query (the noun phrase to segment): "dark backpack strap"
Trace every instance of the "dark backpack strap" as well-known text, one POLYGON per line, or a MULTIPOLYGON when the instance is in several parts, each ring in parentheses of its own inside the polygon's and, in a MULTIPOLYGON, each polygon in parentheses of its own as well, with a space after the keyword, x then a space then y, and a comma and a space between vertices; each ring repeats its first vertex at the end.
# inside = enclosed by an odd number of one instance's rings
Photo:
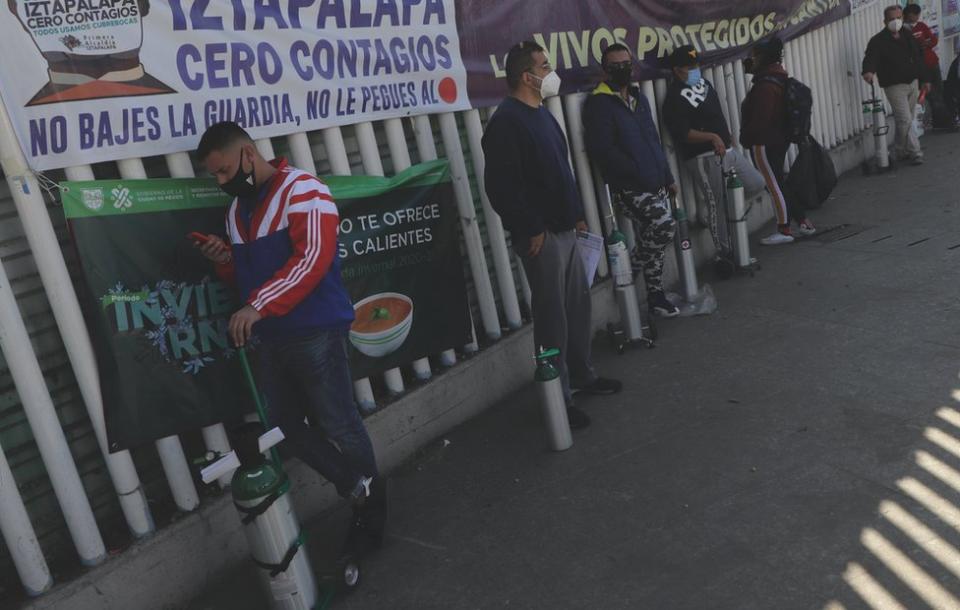
POLYGON ((770 74, 761 76, 758 80, 760 82, 771 82, 781 86, 785 91, 789 81, 789 77, 784 77, 770 74))

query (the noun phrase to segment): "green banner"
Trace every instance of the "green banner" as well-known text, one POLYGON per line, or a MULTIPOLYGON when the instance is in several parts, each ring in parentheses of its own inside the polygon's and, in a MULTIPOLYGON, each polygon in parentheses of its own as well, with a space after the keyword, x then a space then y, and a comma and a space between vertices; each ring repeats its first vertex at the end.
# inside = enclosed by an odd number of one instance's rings
MULTIPOLYGON (((110 450, 120 450, 220 421, 231 422, 252 409, 227 332, 227 320, 239 306, 233 287, 222 283, 185 235, 193 231, 224 236, 224 214, 229 201, 210 179, 157 179, 147 180, 74 181, 62 183, 63 202, 89 290, 87 316, 100 369, 110 450)), ((446 160, 417 165, 394 177, 327 177, 341 216, 339 252, 344 282, 354 301, 356 319, 350 330, 351 364, 355 378, 367 377, 469 341, 469 314, 459 246, 458 218, 446 160)))

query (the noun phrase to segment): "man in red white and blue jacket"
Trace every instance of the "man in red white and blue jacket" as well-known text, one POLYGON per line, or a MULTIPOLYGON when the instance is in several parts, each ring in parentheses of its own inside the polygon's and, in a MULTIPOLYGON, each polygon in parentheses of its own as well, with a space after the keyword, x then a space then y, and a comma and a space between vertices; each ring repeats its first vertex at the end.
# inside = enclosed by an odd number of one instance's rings
POLYGON ((290 451, 334 484, 341 496, 354 501, 354 523, 350 538, 364 537, 380 544, 386 509, 385 486, 377 470, 372 444, 354 403, 346 343, 348 330, 354 318, 353 306, 341 280, 338 253, 339 214, 328 187, 316 177, 288 165, 284 159, 268 161, 261 156, 249 135, 237 123, 225 122, 211 126, 203 135, 196 154, 224 191, 234 197, 226 216, 228 243, 213 234, 200 247, 202 253, 215 264, 219 277, 237 286, 243 305, 230 319, 229 332, 234 345, 245 346, 255 331, 261 342, 257 350, 258 381, 267 398, 269 424, 281 427, 290 451), (315 426, 308 426, 304 421, 308 416, 315 426))

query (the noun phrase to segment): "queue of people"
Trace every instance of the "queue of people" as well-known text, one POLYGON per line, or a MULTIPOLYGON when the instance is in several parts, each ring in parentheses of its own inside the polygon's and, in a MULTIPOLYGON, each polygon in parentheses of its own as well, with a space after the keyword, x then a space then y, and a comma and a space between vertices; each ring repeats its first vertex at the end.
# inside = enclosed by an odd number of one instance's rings
MULTIPOLYGON (((353 503, 354 515, 349 540, 362 539, 374 547, 382 542, 386 511, 386 486, 377 466, 372 444, 355 406, 345 339, 354 311, 340 277, 337 247, 339 213, 328 189, 320 180, 281 161, 263 159, 249 135, 236 123, 219 123, 206 130, 197 156, 233 200, 225 221, 226 240, 213 234, 197 245, 223 279, 234 284, 245 303, 229 321, 229 333, 236 346, 244 346, 255 332, 259 338, 259 379, 267 395, 269 423, 281 427, 290 451, 335 485, 339 494, 353 503)), ((486 193, 509 232, 531 287, 535 345, 561 350, 559 367, 570 428, 588 427, 591 419, 573 403, 576 393, 606 395, 621 392, 622 382, 597 375, 591 358, 591 291, 577 246, 577 233, 587 231, 584 208, 570 163, 566 135, 542 102, 560 91, 560 79, 540 44, 526 40, 509 49, 505 67, 508 94, 488 123, 483 139, 486 193)), ((766 188, 775 209, 777 231, 761 239, 762 245, 782 245, 817 232, 806 211, 784 188, 784 161, 797 129, 790 123, 791 82, 783 63, 783 42, 774 36, 753 46, 745 67, 754 80, 742 105, 740 143, 751 159, 737 151, 714 84, 703 76, 696 48, 680 46, 667 59, 671 79, 661 115, 695 184, 700 218, 710 227, 719 252, 724 248, 722 197, 726 173, 735 169, 749 198, 766 188)), ((671 318, 680 312, 666 297, 663 282, 665 250, 674 239, 676 225, 672 200, 679 191, 657 129, 656 110, 634 82, 635 62, 627 46, 611 43, 601 54, 603 75, 582 106, 586 149, 610 189, 616 210, 635 225, 636 244, 631 257, 634 274, 644 279, 651 314, 671 318)), ((936 38, 920 20, 919 6, 890 6, 884 13, 885 29, 870 40, 863 62, 863 80, 883 87, 894 109, 897 154, 919 165, 924 156, 911 124, 920 90, 936 90, 956 110, 960 94, 960 68, 955 60, 944 82, 934 67, 936 38)))
MULTIPOLYGON (((543 99, 560 93, 560 76, 553 70, 542 46, 527 40, 510 48, 505 66, 508 94, 489 121, 482 143, 486 159, 485 188, 490 201, 508 230, 531 283, 536 343, 561 349, 564 391, 570 410, 571 427, 580 428, 590 420, 573 406, 572 397, 578 387, 597 394, 619 392, 621 383, 596 377, 589 359, 590 305, 576 246, 576 231, 586 231, 585 215, 570 164, 563 129, 543 105, 543 99)), ((711 231, 718 252, 730 249, 722 200, 727 172, 736 171, 748 198, 767 190, 775 212, 777 230, 759 240, 765 246, 783 245, 818 233, 800 197, 793 197, 787 187, 785 163, 790 144, 809 141, 810 89, 791 78, 783 64, 784 43, 774 35, 754 45, 744 63, 753 84, 741 106, 740 144, 749 154, 749 159, 736 148, 717 91, 701 71, 699 53, 693 46, 680 46, 666 59, 671 81, 662 108, 662 118, 696 187, 698 217, 711 231)), ((671 199, 678 194, 677 179, 670 167, 656 125, 657 112, 634 82, 636 64, 627 46, 613 42, 601 52, 602 76, 582 106, 584 138, 588 155, 608 187, 617 212, 632 223, 637 242, 630 256, 634 274, 644 279, 650 313, 664 318, 678 315, 678 308, 666 298, 662 277, 666 247, 673 241, 676 226, 671 199)), ((912 125, 919 92, 933 89, 948 99, 960 97, 960 69, 955 61, 945 85, 940 85, 935 35, 920 20, 919 6, 909 5, 904 9, 893 5, 884 12, 885 29, 870 40, 863 62, 863 80, 883 87, 895 113, 896 149, 901 158, 920 165, 924 155, 912 125)))

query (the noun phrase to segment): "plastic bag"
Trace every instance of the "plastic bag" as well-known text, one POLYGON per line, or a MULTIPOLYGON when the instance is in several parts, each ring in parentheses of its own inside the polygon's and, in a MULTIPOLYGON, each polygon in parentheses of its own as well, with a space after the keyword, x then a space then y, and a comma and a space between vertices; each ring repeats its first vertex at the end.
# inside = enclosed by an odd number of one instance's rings
POLYGON ((718 301, 710 285, 705 283, 692 301, 686 301, 681 295, 671 292, 666 295, 667 299, 679 309, 681 317, 689 317, 699 315, 709 315, 718 310, 718 301))

